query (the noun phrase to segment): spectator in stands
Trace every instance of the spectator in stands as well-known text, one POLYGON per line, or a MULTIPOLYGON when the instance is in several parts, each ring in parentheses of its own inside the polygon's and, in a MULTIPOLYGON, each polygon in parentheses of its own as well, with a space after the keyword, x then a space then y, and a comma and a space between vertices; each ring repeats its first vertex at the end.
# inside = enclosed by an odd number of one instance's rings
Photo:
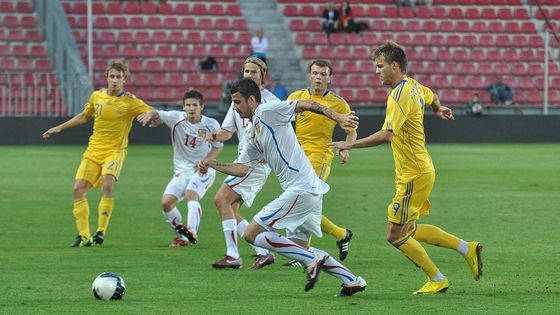
POLYGON ((353 17, 351 8, 348 1, 343 1, 341 7, 339 11, 340 15, 341 31, 348 33, 357 31, 355 25, 355 23, 353 17))
POLYGON ((466 111, 468 115, 479 116, 483 115, 483 105, 480 99, 479 94, 478 92, 474 92, 473 91, 471 100, 467 103, 467 106, 466 111))
POLYGON ((493 83, 486 86, 486 90, 490 93, 490 97, 492 101, 496 104, 501 105, 511 105, 513 97, 513 92, 512 88, 502 81, 502 76, 496 76, 496 82, 493 83))
POLYGON ((334 32, 338 31, 339 27, 339 12, 336 10, 333 2, 328 2, 327 7, 323 12, 323 20, 324 18, 323 26, 323 30, 329 35, 334 32))
POLYGON ((286 100, 289 95, 289 92, 287 88, 282 83, 282 79, 281 75, 278 74, 273 76, 273 80, 269 90, 277 97, 282 101, 286 100))
POLYGON ((266 52, 268 48, 269 42, 268 44, 268 40, 264 35, 264 28, 260 27, 256 30, 256 35, 252 38, 251 42, 252 48, 253 50, 252 55, 260 59, 266 63, 267 61, 267 54, 266 52))

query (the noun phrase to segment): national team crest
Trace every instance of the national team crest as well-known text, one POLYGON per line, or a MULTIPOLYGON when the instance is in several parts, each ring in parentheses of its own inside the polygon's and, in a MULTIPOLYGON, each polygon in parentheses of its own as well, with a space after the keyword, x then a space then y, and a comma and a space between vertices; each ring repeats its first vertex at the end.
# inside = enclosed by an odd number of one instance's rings
POLYGON ((259 134, 260 132, 260 123, 256 122, 254 125, 256 133, 259 134))
POLYGON ((201 138, 206 138, 207 131, 204 129, 198 129, 197 136, 201 138))

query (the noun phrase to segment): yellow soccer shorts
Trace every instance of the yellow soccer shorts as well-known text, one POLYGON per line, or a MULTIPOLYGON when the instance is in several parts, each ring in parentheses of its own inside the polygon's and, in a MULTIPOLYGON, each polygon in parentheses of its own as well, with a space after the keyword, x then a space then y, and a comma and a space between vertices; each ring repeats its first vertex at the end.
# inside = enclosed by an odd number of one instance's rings
POLYGON ((117 151, 108 151, 104 153, 93 153, 86 151, 83 157, 75 177, 76 180, 81 179, 88 181, 93 186, 98 188, 101 183, 103 175, 113 175, 117 181, 127 154, 126 150, 119 150, 117 151))
POLYGON ((397 179, 396 184, 396 193, 391 203, 388 207, 388 220, 393 223, 398 224, 405 224, 409 222, 418 220, 420 216, 424 216, 429 214, 430 204, 428 198, 432 190, 435 180, 435 172, 430 172, 432 173, 421 174, 406 180, 401 180, 397 179))
POLYGON ((313 152, 306 155, 310 161, 314 170, 319 178, 326 182, 330 174, 333 156, 325 153, 326 152, 313 152))

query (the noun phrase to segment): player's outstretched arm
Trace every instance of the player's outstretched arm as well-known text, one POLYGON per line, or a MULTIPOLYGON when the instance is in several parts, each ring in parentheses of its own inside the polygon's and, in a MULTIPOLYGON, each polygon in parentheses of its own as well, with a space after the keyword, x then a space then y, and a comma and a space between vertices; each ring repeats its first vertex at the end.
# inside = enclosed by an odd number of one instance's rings
POLYGON ((224 142, 228 140, 233 136, 233 132, 229 131, 225 129, 221 129, 218 133, 213 133, 208 135, 206 139, 208 141, 214 142, 212 141, 224 142))
POLYGON ((331 109, 316 102, 308 100, 300 100, 297 104, 295 111, 298 113, 304 111, 310 111, 317 114, 320 114, 338 122, 340 126, 344 129, 353 129, 357 127, 359 123, 359 119, 353 111, 348 114, 341 114, 331 109))
POLYGON ((148 112, 141 114, 137 116, 137 121, 143 125, 141 126, 145 126, 149 124, 150 124, 150 127, 154 127, 160 124, 161 122, 159 118, 161 118, 160 117, 156 110, 153 110, 148 112), (153 123, 156 122, 155 124, 153 123))
POLYGON ((47 138, 66 129, 71 128, 87 123, 92 118, 87 116, 82 112, 69 120, 57 126, 51 128, 43 133, 42 137, 46 139, 47 138))
POLYGON ((198 171, 202 174, 206 174, 208 169, 209 168, 213 168, 220 172, 225 174, 230 175, 241 177, 245 176, 249 172, 249 167, 245 165, 237 163, 225 163, 218 161, 214 159, 204 159, 199 161, 197 165, 198 171))
POLYGON ((432 104, 430 104, 434 113, 441 119, 446 120, 455 120, 453 113, 451 109, 445 106, 442 106, 440 102, 439 97, 434 92, 434 98, 432 104))
POLYGON ((377 146, 384 143, 390 143, 393 136, 393 132, 389 130, 380 130, 375 133, 367 137, 359 139, 351 143, 344 141, 335 142, 329 143, 329 147, 341 150, 348 150, 356 148, 363 148, 368 147, 377 146))

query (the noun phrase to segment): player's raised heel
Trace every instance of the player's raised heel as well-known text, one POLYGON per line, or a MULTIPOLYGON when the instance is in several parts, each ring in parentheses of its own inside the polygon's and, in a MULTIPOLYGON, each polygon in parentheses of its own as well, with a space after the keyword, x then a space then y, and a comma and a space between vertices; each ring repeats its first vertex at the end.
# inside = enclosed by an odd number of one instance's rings
POLYGON ((341 261, 345 260, 349 252, 349 244, 352 238, 353 234, 351 230, 347 229, 346 230, 346 236, 342 239, 341 240, 336 242, 337 245, 339 249, 339 257, 340 261, 341 261))
POLYGON ((104 240, 104 233, 102 231, 98 231, 94 237, 93 238, 93 245, 97 245, 101 246, 103 244, 104 240))
POLYGON ((473 241, 468 243, 469 249, 468 255, 464 257, 470 267, 475 281, 478 281, 482 275, 483 270, 483 266, 482 259, 481 255, 483 248, 482 244, 478 242, 473 241))
POLYGON ((198 238, 196 233, 189 228, 181 224, 179 225, 177 225, 176 228, 177 233, 185 237, 189 240, 190 243, 195 244, 198 242, 198 238))
POLYGON ((260 269, 275 262, 275 256, 271 253, 270 253, 266 255, 257 255, 255 256, 255 260, 251 267, 251 269, 260 269))
POLYGON ((330 256, 326 255, 321 258, 316 258, 314 262, 307 268, 307 282, 305 286, 305 292, 306 292, 312 289, 317 281, 318 281, 319 274, 323 265, 330 256))

